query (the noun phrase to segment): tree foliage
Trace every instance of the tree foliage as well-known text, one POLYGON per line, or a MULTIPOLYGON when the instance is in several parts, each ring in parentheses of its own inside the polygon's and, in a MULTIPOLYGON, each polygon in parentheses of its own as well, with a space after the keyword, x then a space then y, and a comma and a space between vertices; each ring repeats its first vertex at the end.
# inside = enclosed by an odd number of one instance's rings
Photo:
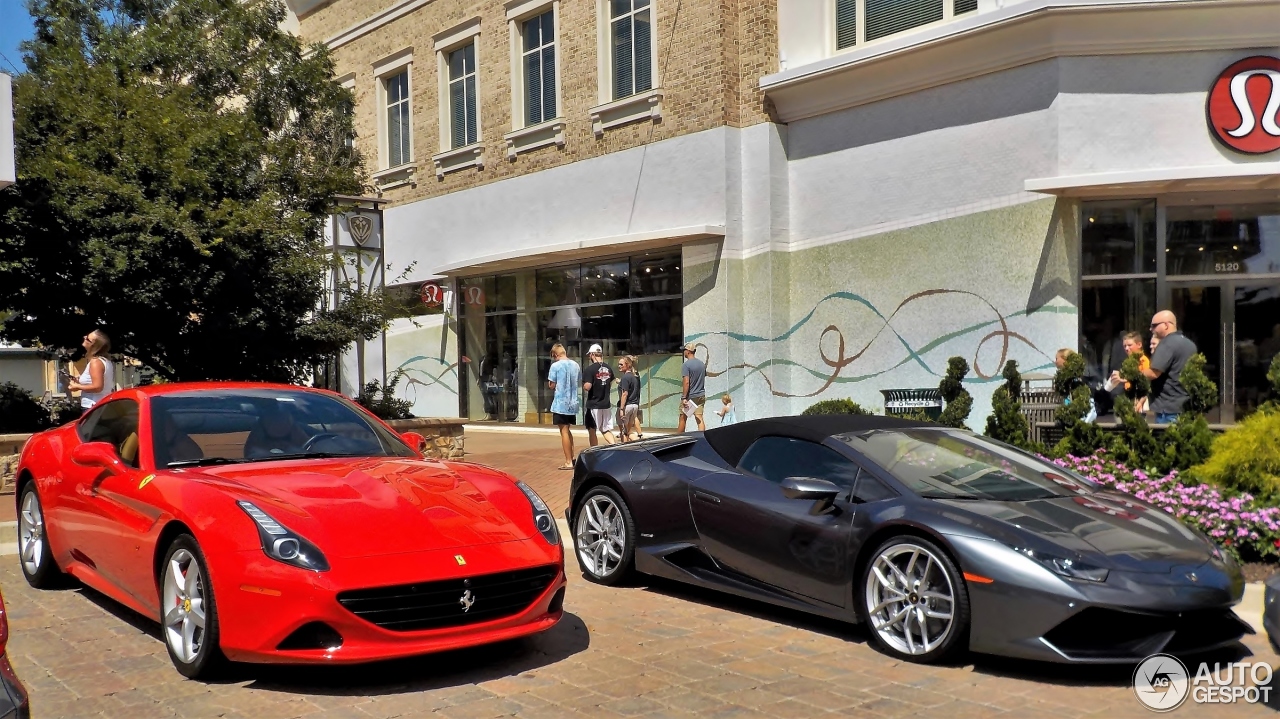
POLYGON ((1002 373, 1005 383, 994 391, 992 402, 992 414, 988 417, 985 432, 986 436, 1011 445, 1030 449, 1029 430, 1028 422, 1021 410, 1022 379, 1015 360, 1007 361, 1002 373))
POLYGON ((963 380, 969 371, 969 366, 966 360, 957 356, 949 359, 947 371, 939 385, 939 391, 946 404, 937 423, 947 426, 958 428, 963 428, 972 408, 973 401, 971 395, 963 386, 963 380))
POLYGON ((833 399, 820 401, 805 409, 801 415, 831 415, 835 414, 856 415, 869 415, 873 414, 850 399, 833 399))
POLYGON ((28 0, 36 35, 23 46, 27 70, 14 80, 18 182, 0 194, 0 307, 14 311, 2 329, 5 339, 49 346, 76 346, 86 330, 102 325, 113 338, 115 349, 143 361, 168 379, 300 379, 315 364, 359 338, 370 338, 386 325, 382 297, 337 289, 351 300, 324 309, 326 274, 337 260, 324 247, 322 231, 336 194, 360 194, 361 159, 350 144, 352 95, 333 81, 333 62, 324 46, 305 47, 279 27, 286 13, 280 0, 28 0))
POLYGON ((1062 368, 1057 371, 1053 380, 1054 390, 1064 397, 1064 404, 1056 412, 1056 418, 1065 434, 1053 450, 1059 456, 1071 455, 1079 457, 1091 456, 1099 450, 1112 450, 1113 440, 1107 432, 1092 422, 1085 421, 1091 410, 1091 393, 1084 379, 1086 365, 1083 357, 1073 351, 1066 357, 1062 368))
POLYGON ((385 384, 381 383, 376 379, 369 382, 362 388, 356 399, 358 403, 383 420, 397 420, 413 418, 411 401, 397 398, 395 394, 395 390, 399 382, 405 375, 402 370, 398 370, 390 376, 385 384))

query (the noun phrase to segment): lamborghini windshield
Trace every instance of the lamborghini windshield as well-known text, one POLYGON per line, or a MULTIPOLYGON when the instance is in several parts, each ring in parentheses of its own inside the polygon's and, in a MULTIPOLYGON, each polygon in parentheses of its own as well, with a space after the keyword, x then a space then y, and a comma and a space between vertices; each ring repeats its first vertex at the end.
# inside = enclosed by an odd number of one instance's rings
POLYGON ((1090 494, 1097 490, 1096 485, 1061 468, 973 434, 956 430, 928 429, 880 430, 840 438, 888 471, 911 490, 927 498, 1020 501, 1090 494))
POLYGON ((299 390, 265 389, 230 389, 193 391, 155 396, 150 402, 152 443, 156 467, 175 467, 338 456, 412 457, 415 453, 396 436, 343 398, 299 390))

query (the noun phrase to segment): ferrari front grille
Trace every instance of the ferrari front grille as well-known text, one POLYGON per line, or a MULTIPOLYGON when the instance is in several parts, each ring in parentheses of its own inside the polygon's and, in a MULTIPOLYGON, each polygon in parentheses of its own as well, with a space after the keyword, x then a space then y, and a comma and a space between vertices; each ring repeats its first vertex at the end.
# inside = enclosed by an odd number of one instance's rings
POLYGON ((1191 653, 1219 647, 1237 640, 1249 629, 1230 609, 1203 610, 1180 613, 1150 614, 1095 607, 1090 607, 1069 618, 1044 635, 1044 640, 1070 659, 1080 660, 1111 661, 1123 659, 1139 659, 1158 652, 1191 653))
POLYGON ((353 614, 382 628, 394 631, 417 631, 469 625, 505 618, 522 612, 544 593, 558 573, 558 566, 551 565, 527 569, 465 578, 340 592, 337 597, 338 602, 353 614))

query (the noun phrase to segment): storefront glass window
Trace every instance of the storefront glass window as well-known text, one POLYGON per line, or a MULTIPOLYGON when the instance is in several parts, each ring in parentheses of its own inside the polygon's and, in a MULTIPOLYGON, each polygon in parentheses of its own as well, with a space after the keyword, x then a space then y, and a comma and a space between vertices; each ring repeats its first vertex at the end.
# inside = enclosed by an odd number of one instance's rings
POLYGON ((1083 276, 1156 273, 1156 206, 1153 200, 1128 201, 1087 202, 1082 205, 1082 272, 1083 276))
POLYGON ((439 283, 411 283, 385 287, 385 296, 390 314, 394 317, 412 317, 442 314, 444 310, 443 303, 443 289, 439 283))
POLYGON ((1267 274, 1280 272, 1280 202, 1250 204, 1224 205, 1170 206, 1167 211, 1167 270, 1169 275, 1267 274))
POLYGON ((465 385, 460 391, 463 415, 475 420, 547 423, 552 396, 544 381, 550 365, 549 351, 556 342, 564 345, 570 358, 582 363, 591 344, 601 344, 605 361, 616 367, 622 356, 635 354, 641 380, 642 423, 649 427, 674 427, 676 422, 681 359, 676 353, 683 341, 683 298, 679 250, 519 272, 505 275, 465 279, 459 282, 461 319, 460 329, 465 385))
POLYGON ((1125 332, 1136 331, 1144 336, 1144 345, 1149 346, 1150 334, 1147 328, 1156 309, 1156 284, 1154 279, 1135 279, 1131 280, 1085 280, 1082 285, 1080 353, 1085 357, 1088 377, 1095 380, 1103 380, 1120 367, 1125 358, 1121 340, 1125 332))

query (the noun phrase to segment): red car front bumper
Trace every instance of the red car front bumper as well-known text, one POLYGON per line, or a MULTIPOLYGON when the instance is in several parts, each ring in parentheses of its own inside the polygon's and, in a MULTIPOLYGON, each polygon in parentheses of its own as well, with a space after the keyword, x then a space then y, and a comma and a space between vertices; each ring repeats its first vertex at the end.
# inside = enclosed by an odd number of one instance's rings
POLYGON ((561 619, 565 578, 562 549, 537 538, 485 546, 350 559, 330 559, 331 571, 313 572, 274 561, 259 550, 224 555, 221 562, 209 557, 219 624, 221 649, 230 660, 243 662, 304 664, 309 663, 342 664, 368 662, 456 649, 507 640, 548 630, 561 619), (420 631, 396 631, 383 628, 356 615, 337 601, 340 592, 478 577, 536 567, 554 568, 554 578, 523 611, 487 621, 420 631), (320 621, 342 636, 341 646, 336 648, 281 649, 280 644, 307 625, 320 621))

